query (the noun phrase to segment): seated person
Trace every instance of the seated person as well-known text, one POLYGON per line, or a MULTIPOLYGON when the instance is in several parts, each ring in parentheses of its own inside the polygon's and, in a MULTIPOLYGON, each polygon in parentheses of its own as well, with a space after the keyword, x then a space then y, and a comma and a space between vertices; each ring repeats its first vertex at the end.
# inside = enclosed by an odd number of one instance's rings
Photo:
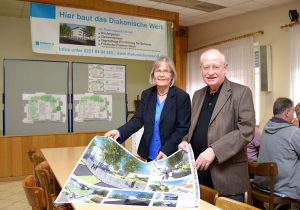
POLYGON ((298 103, 295 107, 296 118, 293 120, 293 124, 299 127, 300 129, 300 103, 298 103))
MULTIPOLYGON (((275 191, 282 193, 293 199, 300 199, 300 130, 298 127, 291 123, 294 115, 294 109, 293 102, 287 98, 278 98, 273 105, 273 113, 274 115, 266 124, 262 134, 260 150, 257 162, 269 162, 273 161, 277 163, 278 169, 278 174, 275 185, 275 191)), ((253 182, 260 187, 268 189, 268 179, 264 177, 256 176, 253 182)))
POLYGON ((258 127, 255 127, 255 133, 254 137, 251 142, 247 145, 247 149, 248 161, 255 162, 256 162, 258 157, 260 145, 261 143, 261 133, 258 127))

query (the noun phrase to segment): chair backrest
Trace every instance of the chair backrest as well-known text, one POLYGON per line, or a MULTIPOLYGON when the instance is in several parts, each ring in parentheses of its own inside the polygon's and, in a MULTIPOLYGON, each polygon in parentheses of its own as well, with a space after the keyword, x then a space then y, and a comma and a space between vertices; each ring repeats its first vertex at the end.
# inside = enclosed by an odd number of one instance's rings
POLYGON ((224 210, 259 210, 259 208, 257 208, 248 204, 237 201, 226 197, 218 197, 216 200, 216 206, 224 210))
POLYGON ((32 154, 32 158, 33 162, 32 160, 34 167, 35 167, 40 163, 44 161, 45 161, 45 159, 41 153, 40 152, 36 152, 32 154))
POLYGON ((35 167, 40 163, 44 161, 45 161, 45 160, 41 153, 36 150, 35 148, 30 148, 32 149, 29 149, 27 153, 29 158, 29 159, 33 165, 33 172, 35 176, 35 180, 37 181, 37 184, 39 187, 38 182, 38 178, 35 171, 35 167))
POLYGON ((33 160, 32 155, 38 151, 34 148, 30 148, 27 152, 29 158, 32 163, 33 163, 33 160))
POLYGON ((263 176, 267 177, 269 181, 269 185, 270 195, 272 198, 274 195, 275 181, 277 174, 278 176, 278 170, 276 162, 248 162, 248 165, 249 175, 262 176, 263 176))
POLYGON ((269 203, 269 209, 272 210, 274 209, 274 204, 287 204, 292 202, 289 198, 282 198, 275 195, 274 196, 275 188, 275 184, 276 178, 278 174, 278 170, 276 162, 248 162, 248 168, 250 177, 254 175, 255 176, 264 176, 267 178, 268 182, 268 187, 269 192, 264 192, 253 187, 253 182, 252 184, 250 179, 250 181, 248 193, 248 203, 251 204, 253 199, 260 201, 269 203))
POLYGON ((43 169, 38 167, 40 164, 36 167, 36 173, 41 187, 44 189, 47 200, 47 202, 48 210, 52 210, 53 209, 52 192, 51 194, 50 183, 50 175, 48 170, 47 169, 43 169))
POLYGON ((40 187, 37 187, 36 185, 36 181, 33 175, 29 175, 23 180, 22 185, 26 196, 29 204, 34 208, 39 209, 41 210, 46 208, 47 206, 44 190, 40 187))
POLYGON ((54 201, 56 198, 55 191, 53 184, 55 184, 50 182, 55 180, 51 180, 52 176, 51 177, 51 172, 49 164, 47 161, 43 161, 35 167, 35 169, 39 182, 40 186, 44 189, 46 200, 47 198, 47 209, 50 210, 57 209, 62 210, 66 210, 73 209, 71 205, 69 204, 64 204, 58 203, 60 204, 55 204, 54 201))
POLYGON ((200 198, 205 201, 213 205, 215 205, 216 199, 217 199, 219 195, 217 191, 216 190, 200 184, 199 186, 200 190, 200 198))

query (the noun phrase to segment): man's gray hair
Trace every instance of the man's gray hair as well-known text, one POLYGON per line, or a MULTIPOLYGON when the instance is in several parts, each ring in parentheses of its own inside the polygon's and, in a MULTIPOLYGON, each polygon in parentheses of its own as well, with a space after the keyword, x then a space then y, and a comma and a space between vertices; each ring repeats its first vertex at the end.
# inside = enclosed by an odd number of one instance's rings
POLYGON ((220 50, 213 48, 211 48, 206 50, 201 54, 200 59, 200 66, 202 66, 203 60, 207 54, 213 51, 219 54, 220 58, 222 63, 226 64, 226 61, 225 56, 220 50))
POLYGON ((274 117, 276 115, 282 114, 285 110, 292 108, 293 108, 293 101, 291 99, 283 97, 279 97, 281 98, 277 98, 273 105, 273 113, 274 117))

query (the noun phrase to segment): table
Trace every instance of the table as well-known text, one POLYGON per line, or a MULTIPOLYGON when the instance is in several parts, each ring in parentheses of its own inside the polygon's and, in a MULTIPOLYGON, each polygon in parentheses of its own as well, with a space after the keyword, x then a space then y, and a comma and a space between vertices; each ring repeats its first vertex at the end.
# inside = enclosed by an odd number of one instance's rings
MULTIPOLYGON (((45 158, 48 162, 60 186, 63 187, 69 176, 79 160, 83 153, 86 147, 64 147, 62 148, 50 148, 40 149, 45 158)), ((138 210, 142 209, 153 210, 163 209, 166 210, 166 208, 152 207, 147 207, 143 208, 136 206, 130 206, 102 205, 80 204, 72 204, 75 209, 78 210, 118 210, 122 209, 123 210, 130 210, 134 209, 138 210)), ((219 210, 219 208, 204 201, 200 199, 200 205, 199 209, 204 210, 219 210)), ((187 210, 190 208, 167 208, 170 209, 183 210, 187 210)))

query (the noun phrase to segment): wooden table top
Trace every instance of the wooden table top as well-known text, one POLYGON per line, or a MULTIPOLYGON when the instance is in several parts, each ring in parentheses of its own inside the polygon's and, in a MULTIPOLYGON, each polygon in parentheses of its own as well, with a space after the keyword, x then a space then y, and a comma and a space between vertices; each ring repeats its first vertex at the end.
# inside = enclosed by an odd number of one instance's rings
MULTIPOLYGON (((61 187, 63 187, 69 176, 73 170, 79 160, 83 154, 86 147, 64 147, 62 148, 49 148, 41 149, 41 151, 48 162, 57 180, 61 187)), ((72 204, 75 209, 78 210, 118 210, 122 209, 123 210, 142 209, 142 207, 134 206, 103 205, 87 204, 72 204)), ((199 209, 204 210, 219 210, 219 208, 204 201, 200 199, 200 205, 199 209)), ((145 209, 152 210, 157 210, 162 209, 166 210, 166 208, 152 207, 145 207, 145 209)), ((193 208, 173 208, 179 210, 187 210, 193 208)))

